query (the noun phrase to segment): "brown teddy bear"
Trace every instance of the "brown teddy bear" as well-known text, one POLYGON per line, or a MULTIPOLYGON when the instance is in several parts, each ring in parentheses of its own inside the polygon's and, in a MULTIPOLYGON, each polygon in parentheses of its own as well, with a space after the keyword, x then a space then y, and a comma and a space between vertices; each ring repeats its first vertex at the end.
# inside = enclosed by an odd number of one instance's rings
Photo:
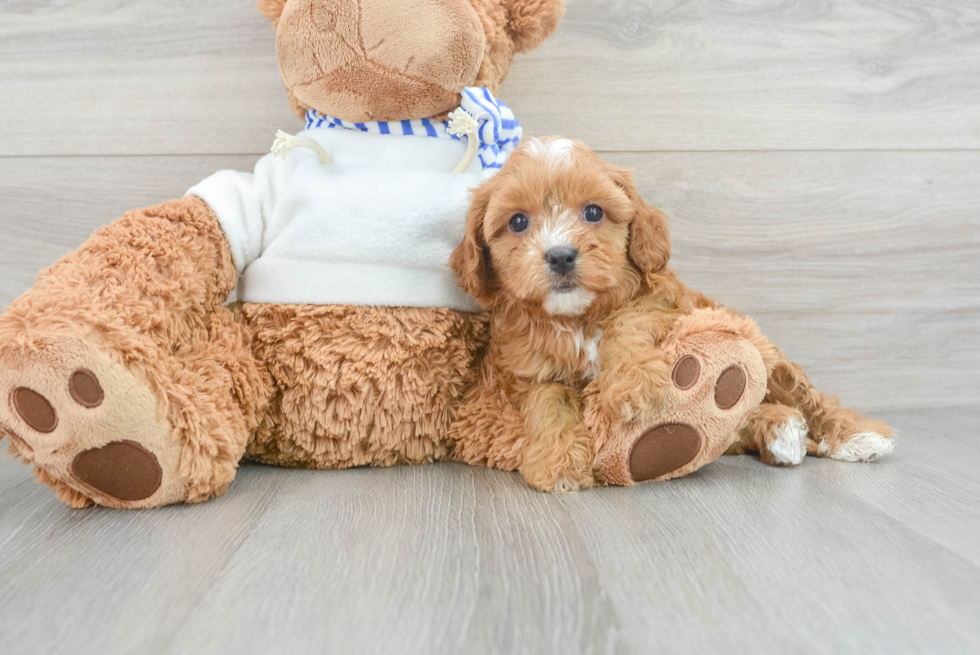
MULTIPOLYGON (((0 318, 0 427, 14 454, 34 464, 34 476, 70 505, 136 508, 200 502, 225 493, 242 458, 283 466, 332 469, 364 465, 385 466, 450 459, 511 469, 520 467, 525 447, 512 411, 477 378, 489 333, 473 299, 455 285, 447 260, 462 239, 470 191, 498 170, 521 137, 516 117, 495 97, 515 54, 534 48, 553 32, 564 9, 562 0, 259 0, 259 8, 276 25, 278 55, 290 102, 309 129, 297 136, 282 134, 250 175, 223 170, 192 189, 185 198, 125 214, 45 272, 0 318), (241 303, 224 305, 237 287, 241 303)), ((625 425, 595 426, 599 481, 622 484, 685 473, 719 456, 734 440, 735 426, 762 399, 767 362, 753 343, 754 329, 716 323, 711 327, 726 338, 698 342, 706 372, 740 365, 747 375, 737 406, 720 410, 702 397, 697 408, 663 408, 697 422, 707 420, 696 450, 675 448, 659 417, 625 425), (640 473, 626 461, 633 443, 653 429, 640 473)))
MULTIPOLYGON (((448 458, 454 450, 448 436, 460 396, 472 385, 475 359, 485 345, 486 320, 453 281, 446 261, 462 236, 469 190, 491 173, 512 145, 486 138, 466 173, 450 172, 467 154, 467 137, 448 133, 443 119, 461 104, 467 87, 497 93, 516 53, 533 49, 554 31, 565 8, 560 0, 261 0, 258 8, 277 28, 277 49, 290 103, 323 137, 333 163, 326 166, 301 138, 284 158, 268 155, 250 176, 222 171, 179 200, 127 213, 49 269, 0 318, 0 396, 0 431, 12 442, 11 452, 34 464, 34 475, 72 506, 150 507, 203 501, 226 491, 242 457, 283 466, 326 468, 414 463, 448 458), (415 128, 419 136, 406 138, 360 132, 365 122, 390 122, 391 131, 415 128), (420 215, 422 204, 434 214, 414 232, 408 222, 420 215), (307 198, 296 187, 322 184, 324 193, 307 198), (243 303, 224 305, 237 286, 243 303), (289 225, 289 213, 305 216, 306 223, 289 225), (325 229, 297 237, 296 231, 309 227, 325 229), (255 234, 255 221, 269 221, 255 234)), ((493 115, 478 127, 507 132, 506 107, 477 97, 472 115, 481 116, 481 101, 493 115)))

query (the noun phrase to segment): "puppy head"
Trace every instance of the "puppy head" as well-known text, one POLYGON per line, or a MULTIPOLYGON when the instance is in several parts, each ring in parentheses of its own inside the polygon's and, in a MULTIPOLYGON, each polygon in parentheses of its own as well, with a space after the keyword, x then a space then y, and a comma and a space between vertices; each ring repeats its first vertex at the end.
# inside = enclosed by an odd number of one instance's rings
POLYGON ((528 310, 554 315, 576 316, 585 314, 592 307, 612 307, 635 293, 644 275, 662 270, 669 260, 670 246, 665 215, 641 200, 630 171, 605 162, 579 141, 554 137, 542 139, 526 139, 498 174, 476 189, 468 215, 465 240, 452 255, 451 264, 462 287, 487 308, 504 296, 528 310))

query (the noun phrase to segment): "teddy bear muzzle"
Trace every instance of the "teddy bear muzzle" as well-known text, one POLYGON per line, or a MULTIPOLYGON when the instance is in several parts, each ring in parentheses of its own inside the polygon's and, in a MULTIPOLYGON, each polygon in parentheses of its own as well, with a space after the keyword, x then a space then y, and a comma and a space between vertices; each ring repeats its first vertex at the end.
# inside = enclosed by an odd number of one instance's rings
POLYGON ((401 0, 396 3, 380 0, 288 0, 277 26, 277 47, 283 79, 297 99, 309 108, 352 122, 407 120, 444 114, 458 106, 460 91, 475 82, 483 60, 486 43, 485 33, 476 11, 468 0, 401 0))

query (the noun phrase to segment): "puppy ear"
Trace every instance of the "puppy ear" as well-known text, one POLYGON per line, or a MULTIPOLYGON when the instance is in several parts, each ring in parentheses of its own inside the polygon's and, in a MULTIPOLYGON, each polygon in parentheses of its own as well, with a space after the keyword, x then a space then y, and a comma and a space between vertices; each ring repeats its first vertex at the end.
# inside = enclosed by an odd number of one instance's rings
POLYGON ((634 215, 630 227, 629 255, 634 264, 644 273, 656 273, 667 267, 671 254, 671 248, 667 216, 661 211, 643 201, 633 178, 633 170, 615 167, 614 176, 617 183, 626 193, 634 207, 634 215))
POLYGON ((287 0, 258 0, 258 7, 263 16, 265 17, 276 26, 283 12, 287 0))
POLYGON ((492 193, 491 182, 482 185, 474 191, 470 207, 467 213, 465 234, 462 243, 455 249, 450 258, 450 265, 460 286, 483 306, 487 306, 492 303, 496 290, 494 279, 495 275, 491 264, 489 247, 484 238, 484 222, 492 193))
POLYGON ((556 30, 559 21, 565 12, 565 0, 506 0, 509 18, 508 30, 514 40, 516 51, 522 53, 535 49, 556 30))

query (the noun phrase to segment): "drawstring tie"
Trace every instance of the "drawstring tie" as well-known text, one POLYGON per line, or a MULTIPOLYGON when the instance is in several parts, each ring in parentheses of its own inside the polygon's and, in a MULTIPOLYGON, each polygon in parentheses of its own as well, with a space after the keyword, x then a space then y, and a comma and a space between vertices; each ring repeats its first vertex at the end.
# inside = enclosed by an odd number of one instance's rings
MULTIPOLYGON (((521 141, 522 129, 512 111, 485 87, 466 87, 461 94, 461 105, 442 122, 427 118, 397 121, 375 121, 354 123, 320 113, 311 109, 306 112, 306 130, 325 129, 338 129, 383 135, 443 138, 460 141, 466 138, 467 144, 465 155, 455 168, 453 173, 462 173, 468 170, 478 161, 483 171, 500 168, 521 141)), ((295 136, 279 131, 272 150, 278 157, 285 157, 296 147, 308 148, 316 152, 321 162, 327 164, 331 162, 330 154, 313 138, 306 136, 295 136)))
POLYGON ((448 131, 452 136, 467 136, 467 149, 463 158, 452 172, 457 174, 465 172, 477 157, 479 145, 478 136, 481 118, 485 120, 490 117, 485 113, 474 116, 461 107, 448 114, 448 131))
POLYGON ((298 147, 307 148, 314 151, 322 164, 332 164, 332 158, 319 142, 309 137, 295 135, 291 135, 279 129, 276 135, 271 151, 277 157, 285 159, 292 150, 298 147))

